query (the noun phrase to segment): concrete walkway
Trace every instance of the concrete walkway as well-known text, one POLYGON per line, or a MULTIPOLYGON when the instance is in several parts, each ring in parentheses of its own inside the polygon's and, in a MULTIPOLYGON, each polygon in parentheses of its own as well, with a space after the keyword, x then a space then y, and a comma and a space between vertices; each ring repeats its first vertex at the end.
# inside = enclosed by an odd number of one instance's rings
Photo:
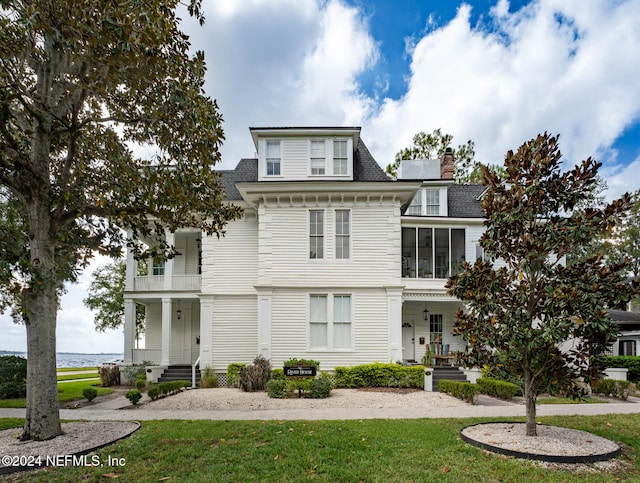
MULTIPOLYGON (((113 421, 134 421, 172 419, 177 420, 349 420, 372 419, 416 419, 420 418, 525 417, 525 405, 501 401, 481 395, 477 405, 445 407, 383 408, 327 409, 263 410, 161 410, 147 409, 144 405, 133 407, 124 397, 76 409, 60 409, 61 418, 65 420, 113 421)), ((640 414, 640 398, 629 398, 628 402, 600 404, 580 404, 538 405, 537 416, 603 415, 608 414, 640 414)), ((0 408, 0 418, 12 417, 25 418, 25 408, 0 408)))

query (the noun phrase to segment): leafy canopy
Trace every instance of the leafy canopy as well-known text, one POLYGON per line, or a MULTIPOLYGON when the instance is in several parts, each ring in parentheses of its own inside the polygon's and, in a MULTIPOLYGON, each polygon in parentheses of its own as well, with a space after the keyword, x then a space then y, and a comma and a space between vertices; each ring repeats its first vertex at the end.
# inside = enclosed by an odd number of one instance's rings
POLYGON ((503 179, 487 168, 482 167, 483 183, 488 187, 482 202, 486 220, 486 230, 479 241, 487 257, 497 263, 477 261, 472 265, 465 262, 464 273, 451 277, 447 285, 450 293, 466 303, 466 311, 456 313, 455 332, 468 342, 468 352, 462 355, 465 364, 471 366, 500 366, 523 379, 527 411, 528 432, 535 433, 535 399, 539 393, 551 387, 576 394, 579 388, 572 383, 578 377, 584 377, 587 382, 597 374, 596 357, 603 354, 614 341, 617 333, 616 325, 608 318, 606 309, 628 300, 638 290, 638 286, 627 281, 629 262, 606 261, 601 253, 565 264, 566 257, 597 237, 606 236, 623 218, 630 205, 630 196, 626 195, 602 208, 580 207, 582 201, 592 193, 600 164, 590 158, 568 171, 561 172, 561 155, 556 137, 544 134, 522 145, 517 152, 508 151, 504 163, 505 175, 503 179))

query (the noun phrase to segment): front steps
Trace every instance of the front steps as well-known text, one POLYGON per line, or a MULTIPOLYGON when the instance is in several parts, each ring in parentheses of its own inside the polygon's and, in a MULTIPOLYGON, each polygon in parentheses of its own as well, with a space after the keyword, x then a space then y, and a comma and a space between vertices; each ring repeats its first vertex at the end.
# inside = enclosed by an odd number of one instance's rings
MULTIPOLYGON (((173 365, 164 370, 157 383, 180 380, 192 381, 192 366, 188 365, 173 365)), ((196 385, 198 385, 200 380, 200 372, 199 367, 196 367, 196 385)))
POLYGON ((467 378, 463 372, 459 368, 455 366, 437 366, 433 368, 433 392, 438 392, 438 382, 441 380, 450 380, 464 382, 469 382, 467 378))

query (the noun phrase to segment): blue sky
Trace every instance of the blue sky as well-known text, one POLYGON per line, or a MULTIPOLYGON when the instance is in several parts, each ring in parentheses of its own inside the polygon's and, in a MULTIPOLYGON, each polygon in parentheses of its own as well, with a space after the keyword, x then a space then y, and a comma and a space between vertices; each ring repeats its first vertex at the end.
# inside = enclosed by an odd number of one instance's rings
MULTIPOLYGON (((463 2, 452 0, 202 0, 207 21, 202 29, 184 13, 184 30, 190 34, 194 50, 203 50, 208 64, 205 87, 209 96, 217 100, 224 118, 225 139, 221 169, 232 169, 241 157, 254 156, 249 126, 361 125, 362 137, 382 167, 391 162, 396 152, 410 143, 414 133, 440 128, 454 136, 454 145, 474 140, 478 160, 494 164, 501 163, 505 153, 545 130, 558 135, 566 163, 574 164, 591 155, 602 162, 610 199, 640 187, 640 3, 636 0, 540 0, 534 1, 478 0, 463 2)), ((109 352, 122 350, 122 337, 118 330, 104 335, 95 333, 91 314, 82 304, 90 278, 90 268, 63 298, 58 323, 58 347, 60 351, 109 352)), ((7 315, 0 317, 1 349, 24 350, 27 343, 23 327, 13 325, 7 315)), ((99 259, 92 269, 107 260, 99 259)))

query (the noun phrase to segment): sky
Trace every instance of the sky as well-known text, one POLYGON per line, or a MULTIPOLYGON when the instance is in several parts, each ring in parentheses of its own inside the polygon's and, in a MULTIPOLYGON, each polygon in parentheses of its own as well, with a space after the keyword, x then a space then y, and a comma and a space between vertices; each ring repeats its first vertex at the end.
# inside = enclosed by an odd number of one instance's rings
MULTIPOLYGON (((256 155, 248 127, 283 126, 362 126, 361 137, 381 166, 389 164, 400 149, 410 145, 414 134, 439 128, 453 135, 454 146, 474 140, 477 160, 490 164, 501 164, 507 151, 545 131, 560 135, 560 146, 567 167, 591 156, 603 163, 601 174, 608 183, 607 198, 614 199, 626 191, 640 190, 640 14, 640 3, 636 0, 540 0, 534 1, 470 0, 202 0, 206 22, 202 28, 184 12, 183 30, 191 36, 192 48, 204 52, 208 67, 204 90, 216 100, 224 119, 225 139, 220 169, 233 169, 241 158, 256 155)), ((58 350, 72 352, 121 352, 122 332, 96 333, 93 327, 93 315, 81 304, 91 279, 90 268, 63 298, 58 318, 58 350)), ((27 342, 24 327, 14 325, 7 314, 0 316, 0 350, 24 350, 27 342)), ((95 261, 93 269, 107 260, 95 261)))

